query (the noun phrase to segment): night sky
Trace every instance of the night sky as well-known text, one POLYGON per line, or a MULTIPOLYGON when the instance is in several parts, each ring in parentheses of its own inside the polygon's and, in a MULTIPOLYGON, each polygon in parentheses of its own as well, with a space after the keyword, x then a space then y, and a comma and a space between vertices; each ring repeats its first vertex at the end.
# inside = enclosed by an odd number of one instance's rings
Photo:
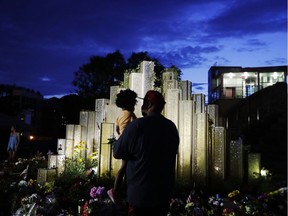
POLYGON ((158 59, 163 65, 167 67, 173 64, 180 68, 183 73, 182 80, 190 80, 193 84, 193 93, 207 93, 207 72, 211 66, 236 66, 251 67, 287 65, 287 0, 181 0, 107 0, 103 1, 93 0, 51 0, 47 1, 33 0, 0 0, 0 84, 13 84, 38 91, 47 98, 55 95, 59 96, 75 92, 72 84, 74 73, 84 64, 88 63, 91 56, 103 56, 118 50, 127 58, 134 52, 147 51, 150 56, 158 59))

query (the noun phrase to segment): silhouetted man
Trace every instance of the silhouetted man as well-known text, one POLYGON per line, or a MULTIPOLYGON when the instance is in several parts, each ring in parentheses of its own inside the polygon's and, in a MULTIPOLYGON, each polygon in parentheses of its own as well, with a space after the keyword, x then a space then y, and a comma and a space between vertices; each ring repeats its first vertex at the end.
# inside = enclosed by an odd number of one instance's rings
POLYGON ((127 160, 126 176, 127 178, 127 200, 129 204, 128 216, 156 215, 158 216, 167 215, 172 191, 174 186, 175 178, 175 163, 179 142, 179 136, 178 131, 174 123, 166 118, 161 113, 165 104, 164 96, 157 91, 150 91, 146 92, 142 107, 143 118, 139 118, 130 123, 126 128, 121 136, 116 142, 113 150, 115 158, 127 160))

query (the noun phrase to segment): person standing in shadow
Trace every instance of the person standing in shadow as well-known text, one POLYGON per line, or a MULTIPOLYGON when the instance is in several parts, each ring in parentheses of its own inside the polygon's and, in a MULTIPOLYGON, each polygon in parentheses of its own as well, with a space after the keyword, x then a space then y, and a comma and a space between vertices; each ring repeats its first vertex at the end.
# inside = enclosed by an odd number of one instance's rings
POLYGON ((136 119, 127 126, 120 137, 114 144, 113 153, 114 158, 125 160, 127 164, 126 170, 127 188, 128 216, 167 216, 170 202, 175 181, 175 172, 176 156, 178 151, 179 141, 179 136, 178 131, 174 123, 161 114, 165 104, 166 103, 162 94, 154 90, 150 90, 146 94, 143 100, 143 104, 141 110, 144 117, 136 119))
POLYGON ((10 162, 14 162, 16 153, 18 148, 18 146, 20 142, 20 136, 19 132, 16 131, 16 127, 15 126, 11 126, 10 136, 9 139, 7 149, 8 155, 9 153, 8 157, 8 161, 10 162))

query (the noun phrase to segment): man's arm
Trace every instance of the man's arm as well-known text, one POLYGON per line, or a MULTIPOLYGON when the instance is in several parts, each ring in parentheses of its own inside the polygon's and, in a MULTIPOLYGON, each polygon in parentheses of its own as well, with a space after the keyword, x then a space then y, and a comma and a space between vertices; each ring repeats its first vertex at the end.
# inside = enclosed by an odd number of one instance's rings
POLYGON ((113 151, 113 157, 116 159, 124 159, 125 155, 126 154, 127 154, 125 150, 126 146, 125 148, 125 141, 123 141, 123 139, 125 140, 124 137, 125 139, 125 134, 124 132, 114 144, 113 151))
POLYGON ((127 160, 130 158, 133 153, 130 150, 134 148, 130 148, 135 144, 135 138, 137 129, 137 123, 136 125, 134 121, 127 125, 127 126, 120 137, 119 138, 114 144, 113 153, 114 158, 118 159, 122 159, 127 160))

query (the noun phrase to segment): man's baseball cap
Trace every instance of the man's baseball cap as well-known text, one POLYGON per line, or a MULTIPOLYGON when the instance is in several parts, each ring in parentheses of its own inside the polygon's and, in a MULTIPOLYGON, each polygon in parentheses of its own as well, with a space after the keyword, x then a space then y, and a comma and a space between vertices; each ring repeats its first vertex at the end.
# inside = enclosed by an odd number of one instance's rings
POLYGON ((163 96, 160 92, 153 90, 149 90, 146 94, 144 98, 144 100, 147 100, 154 104, 160 105, 164 105, 166 103, 164 98, 163 96))

